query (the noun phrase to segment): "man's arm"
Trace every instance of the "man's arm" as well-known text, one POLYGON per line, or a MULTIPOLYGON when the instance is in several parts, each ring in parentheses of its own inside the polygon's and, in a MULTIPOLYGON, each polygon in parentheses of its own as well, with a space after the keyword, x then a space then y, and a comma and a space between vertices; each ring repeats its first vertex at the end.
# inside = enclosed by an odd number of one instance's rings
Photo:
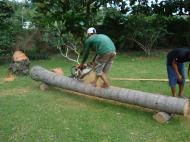
POLYGON ((92 61, 94 63, 96 59, 97 55, 96 53, 92 61))
POLYGON ((90 50, 91 46, 92 48, 91 39, 89 38, 85 41, 83 51, 83 58, 81 64, 84 64, 88 58, 90 50))
POLYGON ((89 49, 85 49, 87 50, 84 50, 83 57, 81 64, 84 64, 86 61, 88 57, 89 53, 89 49))
POLYGON ((86 61, 88 57, 89 51, 85 51, 85 53, 83 53, 83 58, 81 62, 78 67, 78 68, 83 69, 84 68, 84 64, 86 61))
POLYGON ((182 81, 182 77, 180 73, 179 72, 175 58, 172 60, 172 66, 174 70, 178 81, 182 81))
POLYGON ((82 69, 84 67, 84 63, 85 63, 88 57, 90 51, 89 50, 89 43, 86 41, 84 45, 83 52, 83 57, 81 62, 79 66, 77 67, 80 68, 82 69))

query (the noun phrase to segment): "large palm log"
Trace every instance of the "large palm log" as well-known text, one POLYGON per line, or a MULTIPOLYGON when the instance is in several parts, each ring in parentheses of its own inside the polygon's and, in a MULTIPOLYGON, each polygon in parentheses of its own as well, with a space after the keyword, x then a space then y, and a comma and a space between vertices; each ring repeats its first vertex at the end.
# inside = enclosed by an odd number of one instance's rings
POLYGON ((150 93, 139 91, 128 89, 112 87, 106 88, 107 89, 95 87, 84 83, 76 79, 71 78, 64 76, 57 75, 54 73, 43 68, 39 66, 34 66, 30 71, 30 75, 34 80, 41 81, 47 84, 57 87, 78 92, 103 98, 117 101, 140 106, 147 108, 153 109, 169 113, 175 114, 188 115, 189 103, 188 99, 177 98, 175 97, 166 96, 150 93))

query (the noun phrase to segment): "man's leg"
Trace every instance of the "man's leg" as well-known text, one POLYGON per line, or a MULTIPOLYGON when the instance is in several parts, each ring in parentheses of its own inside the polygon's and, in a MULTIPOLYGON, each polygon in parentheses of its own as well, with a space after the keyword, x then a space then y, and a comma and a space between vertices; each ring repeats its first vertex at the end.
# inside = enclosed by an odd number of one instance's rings
POLYGON ((102 79, 104 82, 105 83, 101 86, 104 88, 109 87, 109 82, 108 84, 107 76, 106 76, 108 72, 112 66, 114 58, 115 58, 116 54, 114 51, 113 53, 111 53, 107 54, 107 61, 105 63, 105 67, 104 65, 103 72, 102 79))
POLYGON ((175 72, 172 67, 171 65, 167 65, 167 73, 169 82, 168 82, 171 89, 172 95, 174 98, 176 95, 176 87, 175 87, 177 82, 177 78, 175 72))
POLYGON ((91 86, 92 84, 95 88, 97 85, 97 80, 98 80, 100 76, 97 76, 96 74, 95 79, 91 82, 91 86))
POLYGON ((176 95, 176 88, 175 87, 171 87, 172 96, 175 97, 176 95))
POLYGON ((113 63, 114 57, 115 59, 116 54, 114 51, 113 53, 109 53, 108 56, 107 61, 106 59, 105 65, 103 69, 103 71, 106 75, 111 68, 113 63))
POLYGON ((109 84, 104 73, 101 74, 103 75, 96 75, 95 78, 91 83, 95 88, 97 86, 97 82, 100 77, 103 82, 103 84, 104 85, 100 86, 104 88, 109 87, 109 84))
POLYGON ((183 82, 178 82, 179 86, 179 89, 178 96, 181 97, 184 95, 182 94, 183 92, 184 85, 185 81, 185 77, 184 64, 183 63, 179 63, 178 66, 179 73, 181 74, 183 80, 181 81, 183 82))
POLYGON ((181 97, 182 97, 182 94, 184 86, 183 84, 179 84, 179 89, 178 96, 181 97))
POLYGON ((100 87, 105 88, 109 87, 109 84, 106 77, 105 73, 104 73, 100 76, 103 82, 102 86, 100 87))
POLYGON ((90 83, 94 86, 97 86, 97 82, 100 77, 103 82, 104 84, 106 80, 104 76, 103 78, 104 74, 103 69, 105 65, 105 61, 107 58, 107 56, 105 55, 100 55, 102 56, 97 55, 95 61, 95 69, 94 70, 96 74, 95 79, 90 83))
POLYGON ((92 82, 90 83, 93 84, 93 85, 97 83, 98 78, 102 78, 100 79, 104 82, 103 83, 102 87, 109 87, 109 84, 107 79, 106 76, 107 71, 110 69, 111 65, 113 62, 113 58, 115 57, 115 53, 106 53, 108 54, 99 55, 101 56, 96 56, 95 62, 96 66, 95 68, 96 76, 95 80, 92 82))

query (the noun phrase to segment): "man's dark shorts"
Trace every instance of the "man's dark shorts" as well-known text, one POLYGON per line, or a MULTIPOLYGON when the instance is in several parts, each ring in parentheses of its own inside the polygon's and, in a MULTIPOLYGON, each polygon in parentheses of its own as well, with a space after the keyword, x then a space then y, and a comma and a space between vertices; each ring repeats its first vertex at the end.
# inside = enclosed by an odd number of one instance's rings
POLYGON ((172 66, 170 65, 166 65, 167 67, 167 71, 169 82, 169 86, 171 87, 175 87, 176 84, 182 84, 182 86, 185 82, 185 77, 184 68, 184 64, 182 63, 180 63, 176 66, 178 66, 179 73, 181 74, 183 80, 180 82, 177 80, 176 74, 172 66))

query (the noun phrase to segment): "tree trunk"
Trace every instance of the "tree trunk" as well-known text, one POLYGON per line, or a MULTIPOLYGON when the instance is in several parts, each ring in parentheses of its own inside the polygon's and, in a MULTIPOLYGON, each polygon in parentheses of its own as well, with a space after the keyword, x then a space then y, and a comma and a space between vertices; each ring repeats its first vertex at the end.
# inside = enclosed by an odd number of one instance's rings
POLYGON ((79 80, 63 76, 57 75, 56 74, 41 67, 38 66, 34 67, 30 70, 30 75, 32 79, 46 83, 46 84, 61 88, 78 92, 103 98, 117 101, 125 103, 132 104, 140 106, 147 108, 153 109, 169 113, 185 115, 185 117, 188 113, 189 105, 189 103, 188 99, 177 98, 175 97, 166 96, 155 94, 139 91, 121 88, 112 87, 106 88, 93 87, 93 86, 86 84, 85 84, 80 81, 79 80))

